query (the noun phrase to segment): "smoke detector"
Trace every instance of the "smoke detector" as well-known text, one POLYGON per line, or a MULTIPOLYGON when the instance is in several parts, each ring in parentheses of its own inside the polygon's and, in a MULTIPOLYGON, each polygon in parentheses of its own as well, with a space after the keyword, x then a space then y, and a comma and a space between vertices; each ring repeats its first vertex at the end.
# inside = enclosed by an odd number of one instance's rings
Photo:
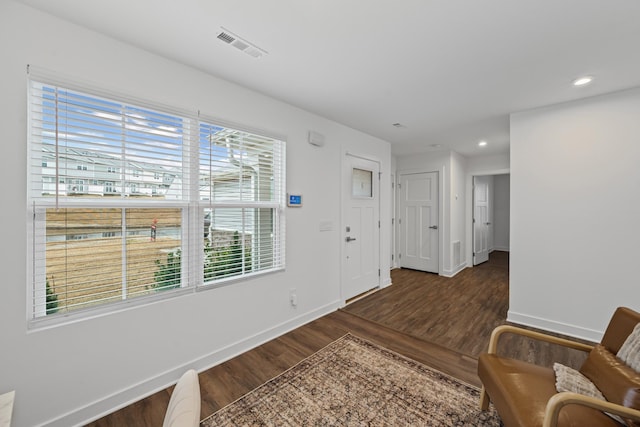
POLYGON ((221 30, 217 36, 218 39, 230 45, 254 58, 259 58, 265 55, 269 53, 254 44, 240 37, 228 30, 221 26, 221 30))

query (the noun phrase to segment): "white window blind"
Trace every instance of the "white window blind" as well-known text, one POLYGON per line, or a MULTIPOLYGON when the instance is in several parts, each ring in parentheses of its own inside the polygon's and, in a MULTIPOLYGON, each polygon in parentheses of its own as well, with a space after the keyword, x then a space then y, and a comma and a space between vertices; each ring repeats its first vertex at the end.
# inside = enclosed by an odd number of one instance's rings
POLYGON ((284 230, 282 214, 282 207, 284 180, 284 144, 280 141, 250 133, 205 122, 200 122, 199 175, 200 192, 199 204, 204 207, 208 241, 205 245, 204 283, 208 283, 219 278, 246 274, 273 269, 284 265, 284 252, 279 247, 280 241, 284 241, 284 230))
POLYGON ((51 318, 133 300, 172 295, 178 290, 216 283, 235 277, 284 267, 284 220, 283 216, 284 142, 243 131, 199 121, 196 115, 111 95, 89 88, 79 88, 31 73, 29 84, 29 201, 33 211, 29 297, 31 302, 31 319, 51 318))
POLYGON ((53 200, 57 202, 78 203, 83 200, 100 198, 104 202, 113 201, 113 196, 133 201, 137 199, 148 201, 141 196, 158 196, 165 200, 184 200, 189 188, 183 178, 183 169, 188 168, 188 157, 184 157, 185 140, 189 138, 189 121, 180 117, 105 99, 31 80, 31 90, 31 197, 35 200, 53 200), (153 193, 154 186, 158 189, 153 193))

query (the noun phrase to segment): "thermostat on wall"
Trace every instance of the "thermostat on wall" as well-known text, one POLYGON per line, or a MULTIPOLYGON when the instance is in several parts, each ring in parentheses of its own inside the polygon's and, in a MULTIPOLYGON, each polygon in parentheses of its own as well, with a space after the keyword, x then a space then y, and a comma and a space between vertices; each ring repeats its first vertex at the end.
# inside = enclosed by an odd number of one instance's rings
POLYGON ((302 195, 288 194, 288 200, 287 205, 290 207, 301 207, 302 205, 302 195))

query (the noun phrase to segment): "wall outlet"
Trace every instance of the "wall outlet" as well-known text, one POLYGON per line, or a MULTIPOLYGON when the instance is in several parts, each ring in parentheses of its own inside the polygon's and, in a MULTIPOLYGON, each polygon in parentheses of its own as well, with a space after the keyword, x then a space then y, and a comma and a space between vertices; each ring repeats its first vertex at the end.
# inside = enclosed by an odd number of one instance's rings
POLYGON ((296 288, 291 288, 289 291, 289 300, 292 307, 296 307, 297 305, 297 295, 296 288))

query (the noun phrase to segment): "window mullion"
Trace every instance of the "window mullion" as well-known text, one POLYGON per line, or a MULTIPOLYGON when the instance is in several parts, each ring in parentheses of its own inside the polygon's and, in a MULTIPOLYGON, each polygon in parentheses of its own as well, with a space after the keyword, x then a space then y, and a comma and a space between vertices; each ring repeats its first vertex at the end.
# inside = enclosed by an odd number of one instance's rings
POLYGON ((185 273, 182 286, 190 286, 197 287, 203 283, 204 255, 202 244, 204 217, 204 211, 199 203, 199 183, 200 177, 199 148, 199 122, 194 118, 189 118, 185 120, 187 130, 184 135, 183 142, 183 175, 188 187, 185 193, 185 197, 187 201, 187 232, 185 237, 186 245, 186 260, 183 260, 183 269, 185 273))

